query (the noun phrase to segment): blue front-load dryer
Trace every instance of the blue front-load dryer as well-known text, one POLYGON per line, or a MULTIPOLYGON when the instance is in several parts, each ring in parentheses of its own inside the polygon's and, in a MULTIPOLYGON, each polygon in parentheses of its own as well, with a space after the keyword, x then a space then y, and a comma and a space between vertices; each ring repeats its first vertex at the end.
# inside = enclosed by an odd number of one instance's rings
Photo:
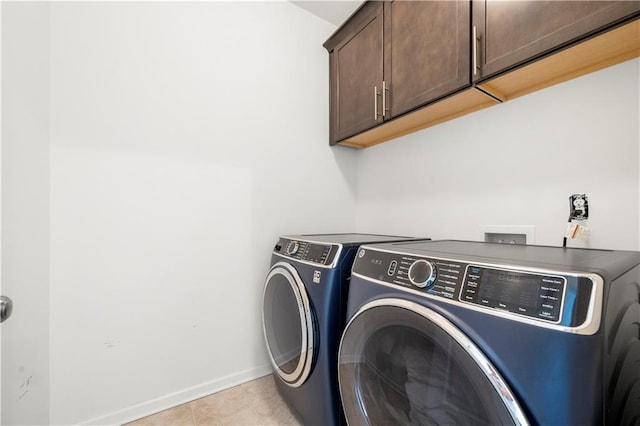
POLYGON ((348 317, 339 349, 339 386, 347 422, 356 425, 527 425, 640 425, 640 252, 614 251, 452 241, 362 245, 354 262, 349 292, 348 317))
POLYGON ((365 243, 407 240, 407 237, 364 234, 323 234, 319 235, 296 235, 280 237, 273 250, 270 269, 265 280, 263 303, 263 329, 269 355, 274 369, 277 388, 285 401, 301 418, 305 425, 336 425, 344 423, 338 390, 337 375, 337 354, 339 341, 346 317, 346 301, 352 263, 358 248, 365 243))

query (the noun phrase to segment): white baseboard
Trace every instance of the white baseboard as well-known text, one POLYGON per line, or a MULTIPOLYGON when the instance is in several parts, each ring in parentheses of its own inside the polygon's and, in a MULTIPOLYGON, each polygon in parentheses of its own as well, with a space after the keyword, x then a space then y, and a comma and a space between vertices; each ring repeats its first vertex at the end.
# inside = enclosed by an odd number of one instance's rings
POLYGON ((147 416, 197 399, 232 387, 267 375, 272 373, 273 369, 270 363, 233 374, 205 383, 148 401, 102 416, 91 419, 80 423, 82 425, 121 425, 147 416))

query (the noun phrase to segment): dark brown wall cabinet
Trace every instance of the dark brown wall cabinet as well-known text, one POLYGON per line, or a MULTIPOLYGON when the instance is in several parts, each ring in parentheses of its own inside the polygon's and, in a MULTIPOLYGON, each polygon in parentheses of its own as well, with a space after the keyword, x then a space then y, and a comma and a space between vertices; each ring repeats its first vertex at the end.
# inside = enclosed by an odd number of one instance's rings
POLYGON ((473 13, 472 43, 473 49, 473 80, 477 87, 504 102, 540 89, 640 56, 640 1, 504 1, 474 0, 472 5, 473 13))
POLYGON ((330 56, 330 92, 331 112, 330 123, 332 144, 377 125, 381 116, 384 60, 383 53, 383 2, 370 2, 360 9, 357 16, 344 27, 342 32, 324 44, 333 46, 330 56))
POLYGON ((332 145, 364 131, 380 125, 426 104, 470 86, 470 1, 374 1, 366 4, 324 44, 330 55, 330 110, 331 133, 330 141, 332 145))
POLYGON ((418 2, 395 1, 385 3, 384 16, 384 80, 389 83, 385 89, 389 116, 394 117, 434 100, 470 85, 469 74, 469 45, 468 41, 470 10, 468 1, 424 1, 418 2))
POLYGON ((516 1, 473 0, 469 1, 396 1, 368 1, 323 44, 329 52, 330 72, 330 143, 358 147, 371 146, 576 77, 640 56, 640 1, 563 1, 516 1))
POLYGON ((628 1, 507 1, 473 0, 474 63, 476 66, 473 73, 473 81, 483 80, 558 49, 613 25, 638 12, 640 2, 628 1))

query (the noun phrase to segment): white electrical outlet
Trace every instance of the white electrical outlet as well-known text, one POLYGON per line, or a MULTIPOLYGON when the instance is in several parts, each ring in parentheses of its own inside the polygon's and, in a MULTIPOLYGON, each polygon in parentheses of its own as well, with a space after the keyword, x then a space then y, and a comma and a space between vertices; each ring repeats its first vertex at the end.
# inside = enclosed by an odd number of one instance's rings
POLYGON ((480 228, 481 232, 481 236, 480 240, 486 242, 490 242, 512 244, 535 244, 535 227, 532 225, 481 225, 480 228))

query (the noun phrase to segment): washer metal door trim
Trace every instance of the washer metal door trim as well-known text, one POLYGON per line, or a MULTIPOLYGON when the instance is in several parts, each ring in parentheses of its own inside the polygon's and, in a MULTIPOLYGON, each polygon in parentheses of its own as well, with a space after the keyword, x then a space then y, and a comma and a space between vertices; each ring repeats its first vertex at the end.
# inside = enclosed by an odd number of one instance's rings
MULTIPOLYGON (((437 325, 459 344, 473 360, 490 382, 501 399, 516 425, 523 426, 528 426, 529 423, 522 409, 508 386, 500 374, 490 361, 475 344, 450 321, 435 311, 411 301, 393 298, 385 298, 372 301, 361 307, 349 321, 345 328, 341 339, 338 358, 342 355, 344 339, 348 329, 357 318, 366 311, 379 307, 395 307, 407 310, 421 316, 437 325)), ((341 390, 343 383, 338 383, 341 390)))
POLYGON ((314 347, 315 325, 312 317, 309 299, 304 285, 298 273, 293 266, 285 262, 279 262, 273 265, 266 278, 263 294, 263 307, 262 318, 263 332, 265 339, 268 354, 275 371, 285 382, 288 385, 295 388, 301 386, 307 379, 310 374, 313 359, 314 347), (279 368, 273 356, 266 330, 265 321, 264 302, 268 286, 270 281, 275 275, 281 275, 287 280, 296 299, 302 327, 302 342, 300 350, 300 360, 295 370, 291 373, 287 373, 279 368))

